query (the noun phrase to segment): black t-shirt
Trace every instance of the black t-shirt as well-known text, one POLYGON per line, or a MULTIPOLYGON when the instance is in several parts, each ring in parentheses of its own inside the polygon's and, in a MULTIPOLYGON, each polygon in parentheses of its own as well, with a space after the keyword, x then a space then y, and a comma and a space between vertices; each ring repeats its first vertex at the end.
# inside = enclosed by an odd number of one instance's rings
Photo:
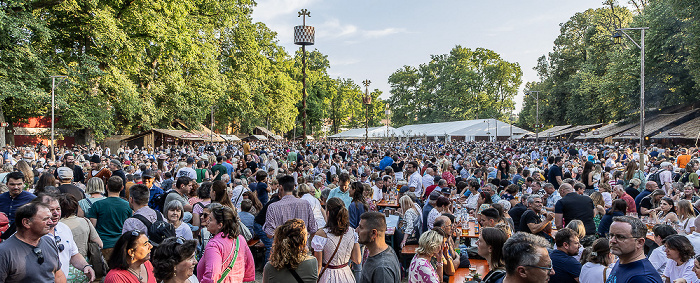
POLYGON ((248 168, 252 170, 250 171, 254 174, 257 170, 258 165, 257 164, 255 161, 250 161, 246 163, 247 167, 248 168))
MULTIPOLYGON (((529 209, 525 211, 521 217, 519 231, 523 232, 532 233, 532 232, 529 227, 528 224, 530 223, 539 224, 542 222, 542 218, 536 213, 533 210, 529 209)), ((544 236, 545 233, 543 228, 543 230, 537 233, 533 233, 537 235, 544 236)))
POLYGON ((563 179, 563 176, 562 171, 560 167, 556 165, 552 165, 549 170, 548 175, 548 181, 555 186, 557 190, 561 184, 556 179, 557 175, 558 176, 563 179))
POLYGON ((508 211, 508 213, 513 220, 514 224, 514 227, 516 231, 520 231, 520 224, 521 218, 523 214, 527 209, 527 208, 524 204, 520 203, 517 203, 512 209, 508 211))
POLYGON ((403 171, 404 161, 399 161, 401 162, 394 162, 391 166, 394 172, 401 172, 403 171))
MULTIPOLYGON (((652 203, 651 200, 651 196, 646 196, 648 197, 645 197, 641 200, 640 207, 641 208, 652 209, 654 208, 652 203)), ((640 209, 640 213, 641 213, 641 209, 640 209)))
POLYGON ((629 195, 634 199, 636 199, 636 197, 641 193, 638 190, 631 186, 630 186, 625 189, 625 192, 629 195))
POLYGON ((72 195, 79 201, 85 198, 85 196, 82 190, 76 186, 72 184, 62 184, 57 188, 61 193, 65 194, 67 193, 72 195))
POLYGON ((555 213, 563 213, 563 219, 565 226, 569 222, 576 219, 580 220, 583 222, 586 229, 586 235, 593 235, 597 232, 593 218, 594 214, 594 205, 592 200, 590 197, 583 195, 579 195, 575 192, 571 192, 558 201, 555 205, 555 213))

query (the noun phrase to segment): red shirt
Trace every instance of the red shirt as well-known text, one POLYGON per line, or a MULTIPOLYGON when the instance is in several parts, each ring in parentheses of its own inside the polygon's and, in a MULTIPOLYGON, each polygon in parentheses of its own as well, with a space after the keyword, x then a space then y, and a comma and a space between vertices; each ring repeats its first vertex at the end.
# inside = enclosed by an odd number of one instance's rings
MULTIPOLYGON (((127 270, 117 269, 111 269, 108 273, 105 278, 105 283, 141 283, 138 279, 134 274, 127 270)), ((153 272, 153 267, 150 261, 145 261, 144 265, 147 271, 148 283, 155 283, 157 282, 153 272)))

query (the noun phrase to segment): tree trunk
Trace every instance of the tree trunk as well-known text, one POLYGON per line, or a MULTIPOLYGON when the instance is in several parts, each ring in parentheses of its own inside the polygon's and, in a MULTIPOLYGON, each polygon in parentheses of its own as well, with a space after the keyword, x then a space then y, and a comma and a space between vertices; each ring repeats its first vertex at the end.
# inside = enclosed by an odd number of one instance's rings
MULTIPOLYGON (((2 146, 6 146, 4 145, 9 144, 11 143, 6 140, 6 132, 7 128, 5 127, 0 127, 0 142, 2 142, 2 146)), ((2 105, 0 105, 0 123, 2 123, 6 122, 2 105)))

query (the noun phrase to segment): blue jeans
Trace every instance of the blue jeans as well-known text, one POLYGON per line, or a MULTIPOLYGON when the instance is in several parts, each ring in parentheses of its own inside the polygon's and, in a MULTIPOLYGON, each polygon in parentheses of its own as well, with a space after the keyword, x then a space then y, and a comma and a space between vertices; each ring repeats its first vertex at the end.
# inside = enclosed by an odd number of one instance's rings
POLYGON ((271 249, 272 243, 272 239, 268 238, 266 233, 263 230, 262 225, 258 224, 259 223, 254 223, 254 230, 255 236, 257 236, 263 243, 265 247, 264 258, 263 266, 267 263, 271 249))

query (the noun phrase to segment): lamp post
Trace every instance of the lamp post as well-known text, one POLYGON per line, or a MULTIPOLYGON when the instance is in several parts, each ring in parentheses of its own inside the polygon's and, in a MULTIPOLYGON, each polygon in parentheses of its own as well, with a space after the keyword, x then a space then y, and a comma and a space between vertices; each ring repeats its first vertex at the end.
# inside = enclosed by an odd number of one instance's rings
POLYGON ((538 136, 540 128, 539 113, 539 95, 540 91, 528 91, 524 93, 526 94, 524 95, 528 96, 532 93, 536 93, 536 121, 537 127, 535 127, 536 129, 536 144, 540 143, 539 142, 539 138, 538 136))
POLYGON ((486 123, 487 123, 487 134, 486 132, 488 140, 489 141, 491 141, 490 132, 490 121, 491 120, 487 119, 483 122, 486 123))
MULTIPOLYGON (((67 78, 67 76, 64 76, 59 75, 55 76, 49 76, 52 80, 51 101, 51 153, 52 161, 56 162, 55 161, 55 124, 54 126, 55 120, 55 96, 56 78, 67 78)), ((60 85, 60 80, 59 83, 60 85)))
POLYGON ((614 37, 616 43, 619 43, 619 39, 622 37, 622 33, 626 37, 635 45, 641 50, 641 54, 640 59, 641 63, 640 78, 640 146, 639 150, 641 155, 643 151, 645 135, 644 130, 645 132, 645 86, 644 88, 645 82, 645 31, 650 27, 639 27, 637 28, 626 28, 616 29, 616 33, 612 36, 614 37), (627 30, 640 30, 641 34, 640 45, 625 32, 627 30))
POLYGON ((307 16, 310 17, 310 13, 307 9, 303 9, 298 13, 298 17, 303 17, 303 25, 294 27, 294 44, 302 46, 302 109, 303 131, 303 141, 306 141, 307 137, 307 133, 306 92, 306 83, 305 85, 306 77, 306 58, 305 45, 314 45, 314 38, 315 32, 314 27, 305 25, 305 19, 307 16))
POLYGON ((371 104, 371 96, 369 95, 368 88, 371 83, 371 81, 367 79, 362 82, 363 84, 366 88, 365 95, 362 101, 366 108, 365 131, 366 129, 365 138, 365 142, 369 141, 368 140, 368 131, 369 111, 369 107, 371 104))
POLYGON ((390 113, 389 106, 390 105, 386 104, 385 111, 386 127, 385 138, 389 139, 388 138, 389 118, 390 113))

